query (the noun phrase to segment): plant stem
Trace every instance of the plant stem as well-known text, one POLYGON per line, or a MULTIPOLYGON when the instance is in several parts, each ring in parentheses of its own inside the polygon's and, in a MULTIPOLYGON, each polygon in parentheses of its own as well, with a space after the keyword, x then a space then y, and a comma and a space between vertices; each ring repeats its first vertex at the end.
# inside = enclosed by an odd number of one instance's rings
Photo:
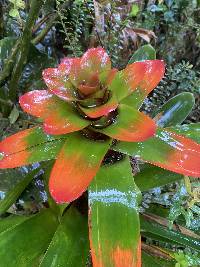
POLYGON ((19 46, 20 42, 20 40, 19 40, 15 43, 14 47, 13 47, 10 55, 6 61, 5 66, 3 69, 3 70, 0 75, 0 86, 2 86, 6 78, 10 75, 12 68, 14 64, 15 58, 18 51, 19 46))
POLYGON ((21 36, 20 48, 17 59, 16 60, 16 64, 13 70, 10 83, 9 86, 9 98, 13 101, 17 100, 16 99, 17 94, 16 87, 19 81, 24 67, 27 61, 27 58, 30 46, 30 42, 32 35, 32 31, 36 18, 37 20, 38 14, 44 2, 44 0, 32 0, 30 9, 29 14, 27 19, 22 37, 21 36))

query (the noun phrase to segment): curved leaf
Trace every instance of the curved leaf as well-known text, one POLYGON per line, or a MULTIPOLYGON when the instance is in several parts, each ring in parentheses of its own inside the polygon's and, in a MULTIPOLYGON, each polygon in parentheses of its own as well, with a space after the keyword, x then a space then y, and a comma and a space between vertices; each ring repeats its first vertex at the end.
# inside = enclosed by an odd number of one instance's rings
POLYGON ((192 93, 186 92, 184 92, 179 94, 172 98, 161 107, 161 108, 157 110, 156 114, 157 114, 154 119, 159 127, 167 127, 174 126, 178 124, 181 124, 190 113, 195 103, 195 99, 192 93))
POLYGON ((143 216, 140 216, 141 228, 144 233, 146 232, 154 234, 156 236, 167 239, 170 243, 170 240, 181 245, 186 246, 184 247, 189 247, 198 251, 200 251, 200 239, 189 236, 182 233, 178 231, 172 230, 168 229, 170 228, 165 227, 158 223, 147 219, 143 216))
POLYGON ((61 222, 57 229, 47 250, 39 266, 42 267, 50 267, 48 266, 55 267, 76 267, 85 266, 87 257, 89 253, 88 229, 87 224, 87 220, 82 216, 74 209, 70 208, 61 219, 61 222))
POLYGON ((168 171, 158 167, 149 165, 150 164, 145 164, 145 167, 141 169, 139 173, 134 176, 134 178, 135 182, 140 189, 142 191, 146 191, 153 188, 158 187, 183 179, 183 175, 168 171))
POLYGON ((186 124, 173 127, 170 127, 169 130, 178 133, 176 134, 180 134, 189 138, 190 138, 198 143, 200 143, 200 123, 192 123, 190 124, 186 124))
POLYGON ((43 254, 47 248, 50 241, 56 229, 58 222, 54 215, 51 211, 47 209, 42 211, 35 215, 30 217, 24 221, 12 227, 5 231, 0 234, 0 250, 1 266, 4 267, 8 266, 25 267, 30 267, 33 260, 37 257, 43 254))
POLYGON ((135 156, 145 161, 158 166, 169 170, 175 172, 185 175, 196 177, 200 177, 200 145, 189 139, 185 137, 169 131, 162 129, 158 129, 155 137, 150 138, 144 142, 135 143, 125 142, 118 143, 113 149, 130 155, 135 156))
POLYGON ((119 107, 118 111, 119 113, 114 122, 114 123, 107 127, 103 129, 98 131, 103 133, 111 137, 119 140, 132 142, 143 141, 148 138, 154 135, 156 130, 156 126, 154 121, 149 117, 143 113, 140 112, 135 109, 130 107, 126 105, 121 104, 119 107))
POLYGON ((89 108, 85 108, 80 106, 81 109, 85 114, 91 118, 97 118, 106 115, 110 112, 114 110, 118 107, 118 103, 115 94, 112 94, 111 98, 104 104, 101 105, 96 107, 89 108))
POLYGON ((130 59, 128 63, 129 64, 131 64, 137 61, 151 60, 155 60, 156 58, 156 52, 154 48, 149 44, 145 45, 141 47, 137 50, 134 53, 130 59))
POLYGON ((28 185, 34 177, 38 172, 38 169, 34 169, 33 171, 28 173, 15 187, 8 192, 3 200, 0 200, 0 215, 1 215, 5 212, 6 212, 9 207, 15 202, 20 195, 28 185))
POLYGON ((63 145, 64 141, 67 137, 59 136, 52 136, 48 135, 43 132, 42 128, 38 127, 28 129, 17 133, 11 136, 6 138, 0 142, 0 154, 4 156, 2 158, 0 161, 0 168, 13 168, 30 164, 36 162, 53 159, 55 158, 63 145))
POLYGON ((77 198, 84 192, 91 181, 96 174, 107 151, 110 145, 111 140, 103 141, 94 141, 87 138, 79 133, 74 133, 69 135, 67 140, 64 144, 60 152, 51 172, 49 184, 50 192, 55 201, 59 203, 70 202, 77 198))
POLYGON ((159 60, 144 60, 146 61, 136 62, 131 64, 127 66, 124 70, 117 72, 114 78, 108 88, 115 93, 119 102, 123 99, 132 94, 134 95, 135 101, 135 106, 138 108, 144 99, 158 84, 163 77, 165 69, 163 61, 159 60))
MULTIPOLYGON (((43 78, 47 86, 53 94, 57 95, 57 96, 66 101, 72 101, 77 99, 77 93, 74 87, 68 77, 69 71, 66 67, 66 65, 64 65, 64 72, 62 66, 62 64, 57 68, 48 68, 44 70, 42 74, 43 76, 43 78)), ((70 67, 71 68, 72 68, 71 64, 70 67)), ((75 61, 70 61, 73 62, 75 61)))
POLYGON ((54 134, 58 135, 72 132, 77 131, 84 128, 89 125, 89 122, 80 117, 76 112, 71 105, 53 95, 46 90, 35 90, 30 92, 29 92, 20 97, 20 104, 24 111, 34 116, 40 117, 40 118, 44 119, 44 130, 49 134, 54 134))
POLYGON ((132 267, 141 267, 141 261, 140 234, 140 230, 138 212, 138 202, 140 199, 140 193, 133 179, 131 167, 128 158, 122 161, 112 165, 103 166, 99 171, 89 187, 89 218, 90 238, 90 242, 92 254, 93 267, 123 267, 127 266, 132 267))

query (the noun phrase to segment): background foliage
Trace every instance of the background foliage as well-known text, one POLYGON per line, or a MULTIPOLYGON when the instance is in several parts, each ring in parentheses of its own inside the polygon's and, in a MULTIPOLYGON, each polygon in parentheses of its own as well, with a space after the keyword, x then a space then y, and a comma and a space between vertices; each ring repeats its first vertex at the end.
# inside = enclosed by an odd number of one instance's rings
MULTIPOLYGON (((100 45, 106 49, 112 60, 113 66, 121 69, 127 64, 133 52, 143 45, 150 43, 157 51, 157 57, 165 60, 167 67, 165 78, 148 98, 142 107, 143 110, 151 115, 155 114, 156 110, 170 98, 182 92, 192 92, 196 100, 196 105, 186 122, 198 122, 200 115, 200 17, 200 2, 196 0, 160 0, 138 1, 118 0, 114 1, 70 0, 41 1, 1 0, 0 5, 0 133, 2 138, 20 130, 34 126, 38 121, 23 113, 18 106, 18 97, 27 91, 39 88, 43 88, 44 84, 41 78, 42 69, 54 66, 66 55, 75 56, 81 56, 87 48, 100 45)), ((144 190, 142 203, 140 208, 142 216, 149 216, 151 224, 158 222, 166 229, 166 236, 162 237, 157 232, 149 231, 149 226, 142 222, 142 228, 144 232, 143 241, 143 258, 144 266, 181 266, 200 266, 199 252, 191 245, 185 245, 170 237, 174 221, 181 229, 180 234, 188 233, 191 238, 196 238, 200 228, 199 181, 187 178, 178 182, 144 190), (155 257, 159 258, 155 263, 155 257)), ((2 218, 8 218, 14 214, 34 214, 42 208, 52 204, 46 203, 49 196, 46 186, 46 179, 51 162, 18 169, 0 172, 0 213, 2 218), (14 185, 18 185, 18 192, 14 185)), ((83 213, 87 213, 87 194, 73 204, 83 213)), ((41 255, 35 255, 32 265, 39 260, 41 255)), ((54 222, 48 221, 50 229, 56 227, 54 222)), ((79 216, 76 212, 71 210, 71 218, 79 216)), ((42 219, 37 217, 35 229, 38 234, 37 225, 42 219)), ((139 168, 144 168, 143 164, 139 164, 139 168)), ((88 255, 88 267, 91 259, 88 255)), ((50 240, 51 232, 46 238, 50 240)), ((49 217, 44 213, 41 217, 49 217)), ((62 232, 63 221, 60 226, 62 232)), ((70 222, 66 221, 66 226, 70 222)))

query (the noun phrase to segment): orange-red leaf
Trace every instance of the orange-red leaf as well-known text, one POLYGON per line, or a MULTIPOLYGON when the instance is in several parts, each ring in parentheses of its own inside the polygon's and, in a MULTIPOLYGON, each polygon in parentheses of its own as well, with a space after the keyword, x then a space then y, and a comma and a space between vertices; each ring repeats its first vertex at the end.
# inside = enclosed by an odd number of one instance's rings
POLYGON ((107 151, 109 147, 110 143, 109 141, 102 142, 98 141, 93 141, 86 138, 79 133, 74 133, 69 135, 69 137, 60 152, 52 170, 49 183, 50 192, 55 201, 59 203, 68 202, 72 201, 80 196, 87 188, 92 179, 96 174, 99 168, 104 156, 107 151))
POLYGON ((100 130, 97 130, 111 137, 122 141, 133 142, 143 141, 151 137, 155 134, 156 129, 156 125, 155 123, 151 118, 135 109, 125 105, 121 104, 118 109, 119 114, 116 118, 114 123, 104 129, 100 130))

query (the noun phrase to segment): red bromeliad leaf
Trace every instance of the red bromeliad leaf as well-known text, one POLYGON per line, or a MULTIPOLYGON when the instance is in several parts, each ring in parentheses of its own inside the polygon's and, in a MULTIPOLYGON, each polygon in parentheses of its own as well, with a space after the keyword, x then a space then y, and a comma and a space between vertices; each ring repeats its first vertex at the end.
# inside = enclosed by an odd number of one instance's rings
POLYGON ((150 138, 144 142, 137 143, 123 142, 116 145, 115 150, 120 151, 127 154, 138 157, 145 161, 174 172, 195 177, 200 177, 200 145, 190 139, 167 130, 163 129, 158 129, 156 136, 150 138))
POLYGON ((90 108, 85 108, 81 106, 80 107, 83 112, 89 117, 92 118, 96 118, 107 115, 110 112, 114 110, 118 107, 118 103, 115 95, 114 93, 106 103, 96 107, 90 108))
POLYGON ((60 137, 45 135, 41 127, 36 127, 34 128, 28 129, 17 133, 11 136, 6 138, 0 142, 0 152, 3 156, 2 160, 0 160, 0 168, 13 168, 30 164, 32 163, 55 158, 57 155, 67 137, 60 136, 60 137))
POLYGON ((109 87, 109 89, 115 92, 119 101, 130 95, 134 92, 136 100, 140 102, 153 90, 164 76, 164 70, 165 70, 163 61, 159 60, 145 60, 147 61, 137 62, 129 65, 123 70, 117 73, 115 77, 109 87))
POLYGON ((103 48, 92 48, 88 50, 87 51, 83 56, 82 56, 80 64, 82 72, 82 73, 86 75, 91 76, 91 72, 92 73, 100 74, 101 72, 110 71, 111 67, 111 63, 110 59, 108 55, 103 48))
POLYGON ((80 117, 76 112, 71 105, 51 94, 46 90, 34 90, 36 91, 29 92, 20 97, 20 104, 24 111, 34 116, 41 117, 44 121, 44 130, 49 134, 56 134, 56 135, 69 133, 72 132, 77 131, 84 128, 89 125, 89 122, 80 117))
POLYGON ((31 91, 23 95, 19 98, 19 101, 20 105, 25 112, 37 117, 42 117, 42 118, 47 115, 48 109, 53 103, 55 98, 54 99, 53 95, 46 90, 33 90, 35 91, 31 91))
POLYGON ((101 73, 100 72, 99 79, 103 85, 107 87, 110 83, 111 85, 111 83, 115 77, 116 73, 117 75, 118 70, 115 68, 111 69, 108 73, 108 71, 105 71, 101 73))
POLYGON ((96 174, 100 166, 102 160, 110 145, 110 140, 102 142, 98 141, 94 141, 86 138, 79 133, 74 133, 69 135, 67 141, 60 152, 52 170, 49 183, 50 192, 55 201, 59 203, 68 202, 72 201, 80 196, 87 188, 92 179, 96 174))
POLYGON ((114 123, 107 127, 101 130, 97 130, 113 138, 124 141, 130 142, 134 142, 143 141, 149 138, 155 134, 156 128, 156 124, 151 118, 135 109, 125 105, 121 104, 119 107, 118 111, 119 113, 114 123))
POLYGON ((141 196, 139 191, 134 182, 131 167, 128 158, 112 165, 103 166, 99 171, 89 187, 89 219, 90 243, 92 254, 93 267, 141 267, 141 257, 140 234, 138 207, 138 203, 141 196))
POLYGON ((43 73, 43 78, 50 91, 59 97, 67 101, 72 101, 77 99, 77 93, 75 88, 69 79, 68 75, 70 70, 68 69, 67 68, 65 64, 60 64, 62 65, 58 68, 49 68, 44 70, 43 73), (66 70, 66 71, 63 70, 67 69, 66 70))

